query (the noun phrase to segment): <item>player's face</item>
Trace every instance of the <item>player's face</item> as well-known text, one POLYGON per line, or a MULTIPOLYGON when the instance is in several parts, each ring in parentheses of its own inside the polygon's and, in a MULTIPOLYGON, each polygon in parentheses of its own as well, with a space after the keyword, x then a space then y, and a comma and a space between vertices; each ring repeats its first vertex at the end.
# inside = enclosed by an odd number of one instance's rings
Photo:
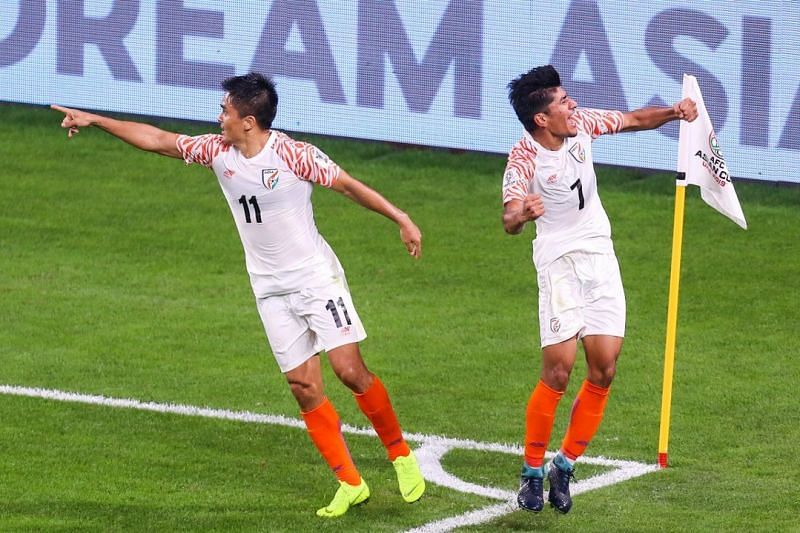
POLYGON ((218 117, 223 138, 227 143, 234 144, 244 138, 245 132, 245 127, 242 118, 237 110, 231 103, 229 94, 226 93, 221 102, 221 111, 218 117))
POLYGON ((548 106, 544 113, 547 117, 547 123, 545 127, 553 136, 562 138, 573 137, 578 134, 577 124, 573 117, 575 110, 578 106, 576 101, 570 97, 562 87, 558 87, 555 92, 553 100, 548 106))

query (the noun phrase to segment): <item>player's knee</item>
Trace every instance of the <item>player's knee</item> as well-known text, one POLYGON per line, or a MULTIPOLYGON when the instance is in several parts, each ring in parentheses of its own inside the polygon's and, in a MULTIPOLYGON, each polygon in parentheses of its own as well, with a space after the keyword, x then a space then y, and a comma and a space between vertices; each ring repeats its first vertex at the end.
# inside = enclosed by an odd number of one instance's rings
POLYGON ((289 385, 292 393, 300 406, 305 409, 311 406, 317 405, 322 401, 323 391, 321 387, 316 383, 303 381, 291 381, 289 385))
POLYGON ((337 369, 336 372, 337 376, 342 383, 351 390, 356 393, 362 393, 366 391, 371 383, 372 379, 371 375, 363 365, 355 365, 337 369))
POLYGON ((571 369, 564 366, 559 366, 547 369, 543 373, 542 378, 546 385, 555 390, 560 391, 564 391, 568 384, 571 372, 571 369))
POLYGON ((602 367, 589 369, 588 378, 590 382, 600 387, 606 388, 610 386, 616 374, 616 364, 611 364, 602 367))

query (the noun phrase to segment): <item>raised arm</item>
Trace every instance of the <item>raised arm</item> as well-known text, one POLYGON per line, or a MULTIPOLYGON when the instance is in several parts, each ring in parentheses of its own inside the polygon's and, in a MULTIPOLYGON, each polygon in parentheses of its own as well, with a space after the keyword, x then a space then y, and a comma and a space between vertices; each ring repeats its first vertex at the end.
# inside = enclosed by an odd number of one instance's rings
POLYGON ((691 122, 697 118, 697 112, 696 103, 689 98, 686 98, 676 103, 671 107, 648 107, 629 112, 623 113, 623 125, 621 131, 638 131, 655 129, 671 121, 681 119, 691 122))
POLYGON ((363 183, 347 174, 344 170, 340 170, 337 178, 331 188, 359 204, 388 218, 398 224, 400 231, 400 237, 410 255, 416 258, 420 258, 422 253, 421 244, 421 232, 415 224, 407 214, 395 206, 380 194, 363 183))
POLYGON ((68 108, 57 105, 51 105, 52 109, 62 112, 64 116, 60 127, 67 129, 70 138, 79 132, 82 127, 96 126, 139 149, 175 158, 182 158, 176 144, 178 134, 165 131, 150 125, 131 121, 123 121, 75 109, 68 108))

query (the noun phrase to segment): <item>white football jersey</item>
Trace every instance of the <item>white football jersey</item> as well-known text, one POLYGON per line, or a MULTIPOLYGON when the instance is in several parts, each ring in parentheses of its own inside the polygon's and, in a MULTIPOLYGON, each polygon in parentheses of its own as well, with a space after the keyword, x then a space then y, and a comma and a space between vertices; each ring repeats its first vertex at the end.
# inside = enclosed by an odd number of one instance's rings
POLYGON ((540 194, 544 205, 544 214, 535 220, 536 236, 533 242, 533 262, 540 271, 563 254, 576 250, 593 253, 613 253, 610 223, 599 198, 591 150, 592 141, 603 134, 619 132, 623 124, 622 112, 579 108, 573 116, 578 124, 578 136, 565 139, 561 148, 555 151, 544 148, 526 131, 523 137, 510 151, 502 185, 504 204, 511 200, 523 200, 529 194, 540 194))
POLYGON ((194 137, 179 136, 177 146, 186 163, 197 163, 213 169, 233 215, 244 249, 246 264, 255 296, 259 298, 298 291, 305 288, 325 285, 343 276, 343 270, 337 257, 316 227, 311 201, 312 187, 314 183, 331 188, 340 173, 340 167, 313 145, 292 139, 284 133, 272 130, 268 141, 260 153, 248 159, 236 148, 224 142, 221 135, 211 134, 194 137))

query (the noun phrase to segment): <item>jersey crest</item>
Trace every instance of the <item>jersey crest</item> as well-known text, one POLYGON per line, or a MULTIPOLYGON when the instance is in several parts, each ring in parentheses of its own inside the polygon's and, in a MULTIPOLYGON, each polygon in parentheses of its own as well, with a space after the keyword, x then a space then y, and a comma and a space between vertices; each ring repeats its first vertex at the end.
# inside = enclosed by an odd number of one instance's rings
POLYGON ((279 172, 277 168, 267 168, 262 170, 262 182, 265 188, 269 190, 273 190, 277 186, 279 179, 279 172))
POLYGON ((586 154, 584 149, 581 143, 577 142, 569 149, 570 155, 579 163, 584 163, 586 160, 586 154))

